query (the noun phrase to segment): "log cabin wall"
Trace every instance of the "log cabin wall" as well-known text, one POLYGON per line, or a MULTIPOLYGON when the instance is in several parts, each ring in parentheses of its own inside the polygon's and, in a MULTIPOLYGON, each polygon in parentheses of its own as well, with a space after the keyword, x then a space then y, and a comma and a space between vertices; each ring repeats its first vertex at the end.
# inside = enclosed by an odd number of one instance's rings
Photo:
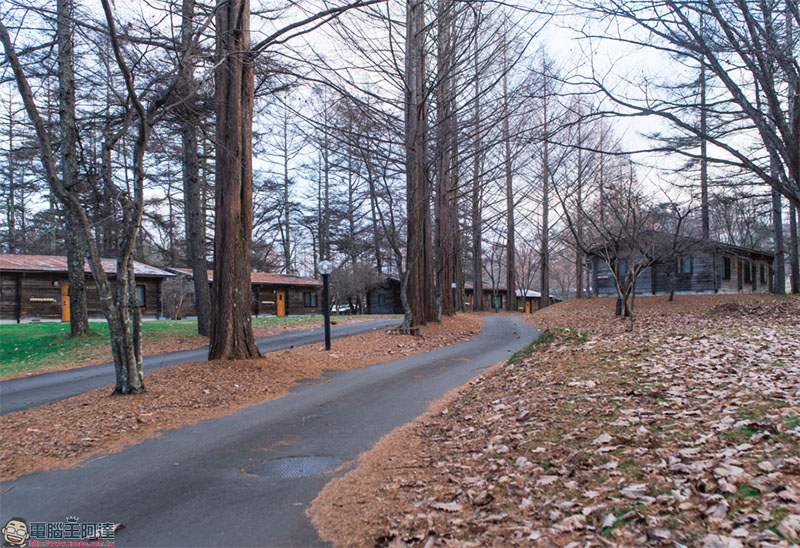
MULTIPOLYGON (((672 264, 658 264, 644 269, 636 281, 636 295, 662 295, 669 294, 671 288, 670 277, 674 285, 675 292, 692 294, 707 293, 770 293, 773 273, 771 259, 765 254, 754 252, 748 254, 729 252, 724 248, 720 251, 697 251, 672 264)), ((594 295, 599 296, 617 296, 613 275, 609 267, 603 259, 594 255, 590 260, 593 277, 594 295)))
MULTIPOLYGON (((322 314, 322 307, 321 288, 313 285, 305 285, 297 286, 278 284, 253 283, 251 295, 251 312, 252 316, 267 315, 277 315, 277 291, 285 291, 287 304, 286 315, 322 314)), ((183 300, 181 300, 176 296, 169 297, 171 302, 167 303, 168 313, 172 314, 177 305, 181 301, 180 318, 196 316, 196 311, 192 278, 176 269, 170 269, 176 274, 176 278, 185 280, 183 300)), ((208 283, 213 286, 213 281, 208 283)))
POLYGON ((367 295, 367 314, 404 314, 400 292, 400 280, 388 279, 385 285, 377 289, 370 291, 367 295))
POLYGON ((267 284, 253 284, 253 304, 252 311, 253 315, 277 315, 277 291, 285 291, 287 304, 286 311, 287 315, 322 314, 322 304, 321 289, 313 286, 290 286, 267 284))
POLYGON ((289 315, 312 314, 322 314, 322 293, 321 288, 310 286, 300 286, 298 287, 292 287, 288 288, 287 311, 289 315))
MULTIPOLYGON (((493 305, 493 300, 494 291, 491 287, 483 286, 482 297, 483 309, 486 311, 492 311, 496 308, 493 305)), ((497 305, 498 310, 502 310, 506 306, 507 298, 507 291, 504 289, 497 289, 498 307, 497 305)), ((468 310, 472 310, 473 297, 474 289, 468 286, 465 290, 465 295, 464 299, 468 310)))
MULTIPOLYGON (((0 321, 62 320, 62 285, 68 282, 66 273, 0 272, 0 321)), ((161 310, 160 278, 150 278, 138 276, 136 282, 144 296, 142 311, 143 316, 149 318, 159 318, 161 310)), ((88 314, 91 319, 104 319, 98 292, 91 276, 86 276, 88 314)))
POLYGON ((396 307, 398 303, 402 311, 402 304, 398 295, 396 299, 394 293, 390 288, 370 291, 367 295, 367 314, 392 314, 396 313, 396 307))
POLYGON ((773 274, 772 261, 763 259, 743 257, 732 254, 721 253, 719 259, 719 281, 721 293, 737 293, 741 292, 766 293, 771 292, 773 274))
POLYGON ((526 313, 530 309, 531 313, 539 309, 540 305, 540 297, 528 296, 524 297, 518 296, 517 299, 517 311, 522 313, 526 313))

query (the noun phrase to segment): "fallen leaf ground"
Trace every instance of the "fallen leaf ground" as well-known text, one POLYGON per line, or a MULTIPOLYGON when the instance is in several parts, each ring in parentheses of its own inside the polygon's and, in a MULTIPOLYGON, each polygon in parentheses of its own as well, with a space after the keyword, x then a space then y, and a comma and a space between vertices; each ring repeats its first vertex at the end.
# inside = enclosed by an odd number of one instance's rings
POLYGON ((93 390, 71 398, 0 416, 0 481, 10 480, 22 474, 40 470, 71 467, 93 455, 115 452, 144 439, 156 436, 162 431, 233 413, 237 410, 283 396, 300 381, 325 382, 325 370, 347 370, 392 360, 469 340, 480 332, 483 315, 463 314, 441 323, 421 327, 422 336, 389 335, 383 330, 333 340, 332 350, 326 352, 321 344, 309 345, 271 353, 258 360, 220 361, 186 363, 158 370, 145 376, 146 392, 135 396, 110 396, 111 386, 93 390))
POLYGON ((429 415, 385 437, 374 450, 361 457, 359 468, 328 484, 309 512, 323 539, 339 546, 645 546, 786 546, 800 541, 800 298, 765 296, 680 296, 672 303, 661 297, 637 298, 637 327, 631 335, 614 316, 612 298, 565 302, 527 317, 533 325, 548 329, 535 345, 439 402, 429 415))

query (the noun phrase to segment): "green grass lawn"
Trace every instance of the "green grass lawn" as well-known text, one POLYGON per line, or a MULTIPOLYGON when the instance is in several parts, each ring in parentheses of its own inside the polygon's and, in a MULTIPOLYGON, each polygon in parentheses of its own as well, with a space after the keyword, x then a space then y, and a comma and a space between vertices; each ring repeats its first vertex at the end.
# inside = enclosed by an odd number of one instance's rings
MULTIPOLYGON (((90 322, 90 328, 94 334, 86 338, 73 339, 70 335, 69 323, 35 323, 8 325, 0 325, 0 376, 21 372, 79 362, 89 357, 97 355, 99 351, 110 346, 109 330, 106 321, 90 322)), ((177 336, 188 336, 196 334, 196 322, 191 320, 179 321, 153 321, 143 322, 143 335, 151 340, 177 336)))
MULTIPOLYGON (((74 339, 70 336, 69 323, 36 323, 5 325, 0 325, 0 377, 38 369, 78 363, 89 358, 96 357, 110 346, 108 325, 105 321, 90 322, 90 327, 94 335, 86 338, 74 339)), ((171 337, 196 335, 196 320, 163 320, 142 322, 144 339, 150 341, 171 337)), ((321 325, 323 315, 310 315, 308 316, 268 317, 253 318, 253 327, 300 327, 313 324, 321 325)), ((368 319, 380 319, 388 316, 374 315, 368 319)))
POLYGON ((252 322, 254 327, 289 327, 300 326, 316 322, 321 322, 324 316, 320 315, 299 315, 297 316, 275 317, 253 317, 252 322))

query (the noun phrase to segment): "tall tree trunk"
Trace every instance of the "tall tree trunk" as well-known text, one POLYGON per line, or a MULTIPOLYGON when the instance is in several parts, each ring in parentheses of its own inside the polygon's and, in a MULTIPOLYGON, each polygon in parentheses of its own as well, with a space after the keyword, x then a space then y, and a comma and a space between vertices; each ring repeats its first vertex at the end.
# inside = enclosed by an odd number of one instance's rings
POLYGON ((508 87, 507 79, 508 69, 507 47, 505 34, 501 37, 503 50, 503 126, 505 181, 506 205, 507 212, 506 219, 506 231, 507 235, 506 248, 506 281, 507 295, 506 306, 508 310, 513 311, 517 310, 516 283, 516 256, 515 239, 514 198, 509 120, 508 87))
POLYGON ((549 167, 549 157, 548 108, 547 71, 543 69, 543 119, 544 123, 542 165, 543 186, 542 191, 542 226, 540 260, 540 307, 549 306, 550 300, 549 279, 550 275, 549 260, 549 183, 550 174, 549 167))
MULTIPOLYGON (((800 221, 800 204, 790 200, 790 270, 790 279, 791 293, 796 294, 800 293, 800 249, 798 239, 798 232, 800 221)), ((800 183, 800 98, 795 84, 795 93, 793 99, 789 102, 791 126, 792 133, 795 137, 794 158, 795 169, 793 175, 796 183, 800 183)), ((785 24, 786 44, 793 44, 793 22, 792 9, 798 4, 793 0, 785 0, 785 24)))
POLYGON ((254 341, 252 328, 250 258, 252 242, 253 209, 252 186, 252 126, 254 91, 254 78, 250 34, 250 0, 232 0, 218 5, 216 16, 216 62, 215 79, 217 111, 216 122, 216 153, 214 281, 214 312, 209 350, 209 359, 249 359, 262 356, 254 341))
POLYGON ((790 275, 791 285, 791 293, 796 294, 800 293, 800 262, 797 257, 800 252, 798 238, 798 227, 800 215, 800 208, 795 207, 794 203, 790 203, 790 259, 791 271, 790 275))
POLYGON ((8 250, 8 254, 15 254, 17 250, 16 226, 15 183, 14 136, 13 102, 9 100, 8 105, 9 126, 8 157, 8 187, 7 210, 6 208, 7 218, 8 250))
POLYGON ((369 159, 365 159, 365 163, 368 171, 368 182, 370 202, 370 209, 372 229, 373 249, 375 256, 377 272, 382 273, 383 269, 380 241, 380 232, 377 215, 377 197, 375 189, 375 183, 372 171, 369 163, 369 159))
POLYGON ((320 258, 326 260, 330 260, 330 171, 331 167, 330 162, 330 147, 328 131, 328 106, 326 102, 325 107, 325 132, 323 138, 322 158, 323 162, 323 185, 321 191, 322 193, 320 205, 320 258))
POLYGON ((437 168, 436 173, 436 198, 434 211, 436 248, 435 259, 436 285, 436 319, 440 321, 442 315, 454 315, 455 306, 452 288, 453 281, 453 238, 451 217, 454 213, 452 209, 453 194, 452 177, 453 126, 452 121, 453 112, 452 89, 453 54, 451 37, 453 0, 439 0, 437 19, 437 110, 436 149, 437 168))
MULTIPOLYGON (((78 181, 77 133, 75 113, 75 92, 72 38, 72 0, 57 0, 57 29, 59 77, 59 112, 61 141, 60 146, 63 184, 68 191, 77 193, 78 181)), ((70 329, 72 337, 81 337, 89 335, 88 312, 84 269, 85 253, 80 234, 80 226, 70 213, 69 208, 65 208, 66 247, 70 306, 70 329)))
POLYGON ((472 309, 476 311, 483 311, 482 286, 482 210, 481 206, 482 190, 480 181, 482 168, 481 110, 480 105, 481 91, 480 87, 479 54, 478 40, 475 40, 474 65, 474 92, 475 96, 474 131, 473 176, 471 194, 471 236, 473 251, 472 265, 473 297, 472 309))
POLYGON ((350 242, 350 258, 354 276, 355 275, 357 264, 357 251, 355 243, 356 239, 355 210, 355 197, 356 189, 353 176, 352 156, 348 155, 347 164, 347 187, 348 203, 347 207, 348 227, 348 238, 350 242))
MULTIPOLYGON (((208 282, 208 268, 206 260, 206 240, 205 213, 202 202, 202 185, 198 155, 198 121, 195 112, 186 108, 187 114, 181 126, 182 149, 182 174, 183 180, 185 232, 189 262, 192 272, 197 320, 197 328, 200 335, 209 336, 211 332, 211 289, 208 282)), ((190 48, 193 34, 193 25, 195 0, 183 0, 182 9, 181 38, 181 49, 184 54, 186 93, 193 93, 196 85, 194 74, 194 59, 192 54, 186 55, 190 48)))
POLYGON ((579 107, 577 129, 577 157, 576 206, 576 232, 577 236, 575 261, 576 275, 576 298, 580 299, 584 297, 583 272, 583 256, 581 251, 579 242, 583 242, 583 206, 582 202, 583 182, 583 139, 581 119, 582 113, 579 107))
POLYGON ((284 269, 287 274, 291 274, 291 239, 290 216, 290 193, 289 164, 288 114, 288 107, 284 107, 284 113, 282 122, 283 142, 283 190, 284 212, 283 229, 284 236, 283 241, 284 265, 284 269))
MULTIPOLYGON (((710 236, 710 220, 709 210, 708 177, 707 141, 706 137, 707 131, 707 109, 706 107, 707 99, 705 62, 703 57, 701 60, 700 85, 700 109, 701 153, 701 208, 702 236, 706 241, 710 236)), ((701 19, 701 27, 704 25, 701 19)))
POLYGON ((427 164, 427 110, 425 86, 425 37, 424 0, 407 0, 407 10, 405 126, 407 205, 408 214, 407 247, 409 270, 407 293, 412 317, 411 325, 421 325, 435 319, 434 292, 434 266, 432 248, 432 233, 430 209, 431 187, 427 164))
POLYGON ((774 254, 773 267, 774 279, 772 291, 776 294, 785 294, 786 290, 785 281, 785 255, 783 229, 782 210, 782 204, 781 195, 773 189, 772 194, 772 214, 774 245, 774 254))
MULTIPOLYGON (((462 235, 459 220, 460 215, 458 199, 459 181, 459 150, 457 108, 455 90, 450 95, 453 102, 452 115, 453 138, 450 144, 452 148, 451 158, 452 158, 450 199, 449 204, 451 211, 449 218, 451 223, 450 234, 452 238, 452 253, 453 259, 452 263, 453 273, 452 280, 455 285, 453 300, 454 300, 454 311, 463 311, 464 307, 462 295, 464 287, 462 256, 462 235)), ((452 85, 455 89, 455 78, 452 85)))

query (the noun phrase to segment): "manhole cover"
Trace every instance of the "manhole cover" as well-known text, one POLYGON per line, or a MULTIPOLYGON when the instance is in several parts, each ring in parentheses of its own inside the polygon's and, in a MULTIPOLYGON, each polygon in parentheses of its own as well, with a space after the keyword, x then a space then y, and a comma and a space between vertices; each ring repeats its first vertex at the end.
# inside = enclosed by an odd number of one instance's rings
POLYGON ((331 457, 291 457, 277 459, 261 463, 255 463, 246 468, 246 473, 265 477, 280 478, 296 478, 315 475, 324 473, 334 469, 341 464, 341 460, 331 457))

